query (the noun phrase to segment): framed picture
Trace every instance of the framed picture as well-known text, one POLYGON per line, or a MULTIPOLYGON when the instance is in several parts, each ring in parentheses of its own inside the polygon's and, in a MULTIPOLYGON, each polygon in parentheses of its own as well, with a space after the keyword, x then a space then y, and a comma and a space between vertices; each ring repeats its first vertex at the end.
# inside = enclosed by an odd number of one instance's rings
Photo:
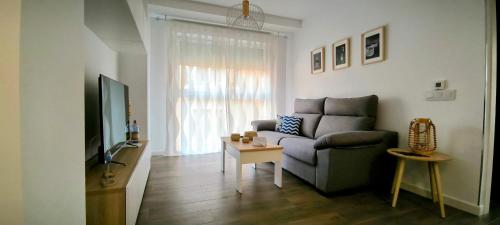
POLYGON ((333 70, 337 70, 349 67, 350 65, 350 38, 347 38, 334 43, 333 42, 332 48, 332 52, 333 70))
POLYGON ((368 64, 383 61, 385 58, 385 25, 366 32, 362 34, 361 40, 362 42, 362 64, 368 64))
POLYGON ((313 74, 320 73, 325 71, 324 65, 325 59, 325 48, 323 47, 321 47, 311 52, 311 73, 313 74))

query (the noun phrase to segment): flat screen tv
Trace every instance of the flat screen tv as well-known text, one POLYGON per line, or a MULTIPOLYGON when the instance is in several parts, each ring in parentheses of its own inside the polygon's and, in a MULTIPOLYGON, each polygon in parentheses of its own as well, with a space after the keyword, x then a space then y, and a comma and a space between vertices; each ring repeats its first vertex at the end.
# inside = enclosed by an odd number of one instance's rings
POLYGON ((101 141, 98 153, 98 158, 100 163, 106 163, 107 160, 110 160, 106 155, 114 156, 127 142, 127 133, 129 117, 128 112, 129 103, 128 86, 101 74, 99 77, 99 85, 100 131, 100 139, 101 141))

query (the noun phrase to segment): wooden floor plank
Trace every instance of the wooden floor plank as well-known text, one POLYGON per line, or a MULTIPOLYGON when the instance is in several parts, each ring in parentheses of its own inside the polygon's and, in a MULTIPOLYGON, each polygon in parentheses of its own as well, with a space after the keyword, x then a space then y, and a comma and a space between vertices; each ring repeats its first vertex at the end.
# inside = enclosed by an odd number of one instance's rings
POLYGON ((439 215, 439 208, 428 199, 403 191, 400 194, 397 207, 392 209, 390 191, 382 193, 367 188, 328 196, 322 195, 312 186, 285 171, 283 173, 283 189, 277 188, 273 182, 274 177, 272 164, 258 164, 257 170, 245 164, 242 180, 244 193, 240 194, 235 191, 235 162, 229 157, 226 161, 226 173, 220 172, 219 153, 176 157, 162 157, 156 156, 152 158, 152 166, 137 224, 142 225, 224 225, 228 224, 249 225, 275 225, 288 224, 320 225, 351 224, 367 225, 416 224, 420 225, 449 224, 500 224, 499 212, 482 218, 446 206, 447 218, 442 220, 439 215))

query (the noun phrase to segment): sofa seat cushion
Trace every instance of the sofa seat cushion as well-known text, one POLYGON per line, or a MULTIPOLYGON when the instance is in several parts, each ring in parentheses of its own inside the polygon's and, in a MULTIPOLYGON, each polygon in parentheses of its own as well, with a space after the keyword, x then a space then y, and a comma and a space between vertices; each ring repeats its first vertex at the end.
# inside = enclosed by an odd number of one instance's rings
POLYGON ((291 157, 308 164, 314 166, 316 165, 317 159, 316 155, 316 151, 314 147, 315 140, 307 138, 284 138, 280 141, 280 145, 284 147, 283 153, 291 157))
POLYGON ((281 139, 286 138, 305 138, 305 137, 287 134, 275 131, 258 131, 257 133, 259 137, 266 137, 268 143, 273 144, 280 144, 281 139))

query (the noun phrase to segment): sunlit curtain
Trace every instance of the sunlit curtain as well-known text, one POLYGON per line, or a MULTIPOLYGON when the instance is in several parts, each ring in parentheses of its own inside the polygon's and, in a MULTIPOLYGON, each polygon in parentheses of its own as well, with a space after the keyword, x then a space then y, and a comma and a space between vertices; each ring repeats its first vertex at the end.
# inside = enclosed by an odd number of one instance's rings
POLYGON ((167 23, 168 28, 167 45, 167 59, 168 63, 167 76, 167 114, 168 121, 167 130, 167 143, 169 154, 195 154, 208 153, 220 151, 220 137, 228 135, 233 132, 241 132, 252 129, 250 125, 252 120, 274 118, 276 110, 276 95, 277 72, 276 67, 278 54, 277 45, 278 38, 274 35, 184 22, 172 21, 167 23))

